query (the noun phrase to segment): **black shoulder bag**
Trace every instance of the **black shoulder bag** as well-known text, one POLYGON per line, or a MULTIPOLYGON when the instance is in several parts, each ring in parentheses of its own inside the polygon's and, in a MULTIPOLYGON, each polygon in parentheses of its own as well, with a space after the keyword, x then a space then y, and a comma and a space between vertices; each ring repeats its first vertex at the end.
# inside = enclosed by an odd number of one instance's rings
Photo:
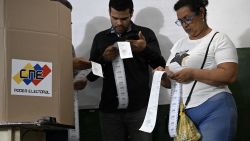
MULTIPOLYGON (((208 45, 204 59, 202 65, 200 69, 203 69, 204 66, 206 61, 209 50, 209 47, 214 37, 218 32, 216 32, 211 39, 208 45)), ((189 94, 185 103, 185 108, 187 106, 191 98, 192 93, 195 86, 197 82, 197 80, 195 80, 189 94)))

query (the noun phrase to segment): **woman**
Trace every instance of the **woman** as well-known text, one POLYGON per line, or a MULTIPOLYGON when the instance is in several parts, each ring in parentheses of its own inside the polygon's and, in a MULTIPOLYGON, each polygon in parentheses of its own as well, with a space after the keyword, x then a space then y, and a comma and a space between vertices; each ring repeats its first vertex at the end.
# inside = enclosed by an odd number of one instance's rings
MULTIPOLYGON (((232 83, 236 80, 238 67, 238 61, 236 49, 234 45, 226 35, 220 32, 215 35, 209 47, 209 51, 203 69, 200 68, 204 59, 207 47, 212 37, 216 32, 208 26, 206 17, 207 13, 206 7, 208 4, 208 0, 180 0, 175 4, 174 8, 177 14, 178 19, 175 23, 183 28, 188 35, 188 37, 178 40, 171 50, 171 54, 168 60, 166 70, 168 77, 164 77, 162 80, 162 85, 166 87, 170 88, 172 82, 182 83, 182 89, 183 93, 182 96, 184 104, 195 80, 198 81, 194 88, 190 101, 186 107, 186 111, 188 115, 196 125, 202 136, 201 141, 231 141, 236 133, 237 119, 237 111, 235 102, 230 91, 227 86, 228 84, 232 83)), ((158 70, 164 69, 159 67, 158 70)))

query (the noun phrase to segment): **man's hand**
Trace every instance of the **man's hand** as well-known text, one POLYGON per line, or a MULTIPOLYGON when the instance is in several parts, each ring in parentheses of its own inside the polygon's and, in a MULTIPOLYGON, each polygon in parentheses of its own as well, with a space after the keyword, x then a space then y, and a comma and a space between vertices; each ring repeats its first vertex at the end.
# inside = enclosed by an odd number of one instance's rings
POLYGON ((128 40, 129 43, 130 41, 132 51, 135 52, 139 52, 143 51, 146 47, 146 42, 145 38, 142 33, 141 30, 138 34, 139 38, 138 40, 128 40))
POLYGON ((112 45, 110 46, 108 46, 105 50, 103 54, 103 57, 105 61, 112 61, 118 56, 119 52, 118 48, 117 48, 112 45))
POLYGON ((83 58, 79 57, 75 57, 74 59, 73 57, 73 69, 82 70, 86 69, 90 69, 91 67, 91 62, 83 58))

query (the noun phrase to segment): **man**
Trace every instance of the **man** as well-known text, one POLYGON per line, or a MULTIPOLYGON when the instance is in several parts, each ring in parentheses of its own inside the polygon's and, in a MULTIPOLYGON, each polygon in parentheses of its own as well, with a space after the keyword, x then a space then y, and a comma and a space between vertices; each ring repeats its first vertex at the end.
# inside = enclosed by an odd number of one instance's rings
MULTIPOLYGON (((132 141, 151 141, 152 139, 151 134, 140 131, 139 129, 143 122, 150 93, 149 80, 149 71, 148 66, 151 66, 153 69, 159 66, 165 67, 165 60, 161 55, 158 42, 153 31, 148 28, 142 27, 134 24, 131 20, 133 13, 133 4, 132 0, 110 0, 109 5, 109 11, 112 27, 97 34, 94 38, 90 55, 90 60, 101 64, 104 72, 102 95, 99 107, 100 109, 100 117, 103 136, 103 141, 127 141, 128 139, 132 141), (124 67, 125 79, 124 81, 126 88, 118 86, 121 84, 116 82, 119 78, 116 73, 115 61, 119 55, 118 50, 115 44, 118 41, 130 41, 133 57, 134 58, 124 59, 122 61, 124 67), (118 88, 122 89, 126 89, 125 94, 128 96, 122 97, 123 101, 121 99, 121 94, 118 88)), ((90 81, 95 81, 98 77, 91 72, 86 78, 90 81)))

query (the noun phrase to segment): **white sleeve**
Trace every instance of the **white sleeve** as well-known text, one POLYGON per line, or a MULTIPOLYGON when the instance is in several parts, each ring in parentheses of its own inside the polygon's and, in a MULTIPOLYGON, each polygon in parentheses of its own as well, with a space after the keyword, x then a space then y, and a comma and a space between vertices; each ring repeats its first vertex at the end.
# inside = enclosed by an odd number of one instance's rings
POLYGON ((216 41, 215 44, 215 60, 217 65, 222 63, 229 62, 233 62, 238 63, 238 58, 236 48, 235 46, 228 36, 222 33, 219 33, 215 41, 216 41))

